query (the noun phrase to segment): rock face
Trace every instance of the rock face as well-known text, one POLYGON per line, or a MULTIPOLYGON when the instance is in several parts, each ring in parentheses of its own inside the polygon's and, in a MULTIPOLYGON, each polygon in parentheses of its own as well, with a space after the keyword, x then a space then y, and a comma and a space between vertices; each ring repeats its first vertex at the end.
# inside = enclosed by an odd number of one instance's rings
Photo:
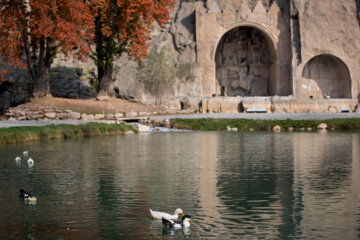
MULTIPOLYGON (((359 17, 360 5, 358 0, 335 1, 331 0, 237 0, 231 1, 217 0, 191 1, 179 0, 172 20, 165 31, 156 30, 152 35, 153 47, 158 48, 166 46, 171 49, 171 57, 187 67, 185 76, 177 80, 175 86, 165 94, 164 98, 169 99, 183 96, 194 97, 209 97, 214 94, 222 96, 241 96, 245 97, 258 96, 271 97, 275 95, 284 96, 291 95, 296 102, 296 109, 310 109, 306 104, 302 107, 298 100, 316 99, 347 99, 353 102, 359 96, 360 62, 360 24, 359 17)), ((126 95, 142 101, 150 101, 153 97, 140 87, 133 84, 129 89, 138 90, 126 95)), ((209 106, 207 111, 216 112, 222 109, 218 100, 203 101, 209 106)), ((290 101, 284 100, 275 111, 291 112, 290 101)), ((339 111, 338 107, 326 109, 326 111, 339 111)), ((119 79, 130 80, 123 75, 119 79)), ((263 105, 268 109, 266 100, 263 105)), ((129 61, 123 64, 127 68, 129 61)), ((119 89, 121 84, 116 83, 119 89)))
MULTIPOLYGON (((338 112, 344 104, 350 107, 360 97, 360 0, 231 0, 178 0, 172 18, 165 29, 155 27, 150 36, 152 49, 168 48, 167 57, 174 60, 182 73, 176 80, 173 86, 166 91, 162 97, 162 103, 172 111, 177 111, 184 108, 183 98, 196 99, 196 103, 193 109, 198 109, 202 112, 213 112, 224 111, 228 112, 241 111, 247 105, 266 108, 268 112, 312 112, 321 111, 338 112), (253 98, 256 100, 228 100, 227 97, 253 98), (264 102, 257 101, 257 97, 264 97, 264 102), (212 99, 213 95, 225 97, 212 99), (339 98, 349 103, 338 102, 339 98), (276 96, 280 96, 280 100, 276 100, 276 96)), ((54 68, 51 75, 51 91, 54 96, 74 98, 86 98, 95 96, 95 91, 90 87, 89 80, 92 72, 97 70, 92 62, 82 63, 69 58, 65 60, 58 57, 54 63, 54 68)), ((124 54, 121 58, 116 60, 114 71, 115 81, 111 83, 110 93, 120 98, 147 103, 154 103, 156 98, 138 80, 139 67, 124 54)), ((8 107, 28 101, 32 87, 26 71, 16 71, 11 76, 9 85, 0 89, 0 102, 3 113, 8 107)))
POLYGON ((296 34, 293 39, 297 36, 295 48, 297 53, 293 55, 293 76, 295 88, 295 94, 300 98, 309 98, 310 95, 316 98, 325 98, 329 96, 332 98, 358 98, 359 90, 360 68, 359 70, 360 58, 360 30, 359 22, 357 18, 359 11, 359 4, 357 0, 350 0, 338 1, 324 0, 320 1, 312 0, 292 0, 293 10, 291 14, 293 24, 298 23, 299 27, 296 34))

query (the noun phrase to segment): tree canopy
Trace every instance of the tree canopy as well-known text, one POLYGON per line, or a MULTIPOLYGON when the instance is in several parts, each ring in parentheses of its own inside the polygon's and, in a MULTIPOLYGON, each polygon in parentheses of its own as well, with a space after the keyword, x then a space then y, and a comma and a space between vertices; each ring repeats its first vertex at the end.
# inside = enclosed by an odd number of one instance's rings
POLYGON ((98 91, 100 95, 107 94, 110 81, 112 77, 112 70, 114 58, 121 56, 125 51, 131 59, 139 60, 147 55, 147 50, 149 42, 149 35, 155 21, 164 28, 170 16, 170 12, 177 0, 95 0, 92 2, 95 15, 95 39, 96 50, 93 57, 98 69, 98 73, 99 87, 98 91))
POLYGON ((51 95, 49 83, 49 70, 54 59, 58 53, 71 54, 81 58, 87 55, 95 44, 92 57, 97 67, 99 87, 98 94, 108 94, 109 83, 112 77, 112 71, 114 59, 121 56, 125 51, 131 59, 139 60, 147 55, 148 42, 150 32, 156 21, 161 27, 165 27, 176 0, 51 0, 0 0, 0 52, 1 60, 7 63, 12 67, 27 67, 34 82, 33 96, 44 96, 51 95))
POLYGON ((90 46, 93 36, 93 18, 88 4, 81 0, 0 0, 0 51, 2 60, 12 67, 27 67, 34 82, 33 96, 42 96, 51 95, 49 85, 48 72, 53 61, 57 53, 69 54, 73 54, 78 57, 83 57, 90 52, 90 46))

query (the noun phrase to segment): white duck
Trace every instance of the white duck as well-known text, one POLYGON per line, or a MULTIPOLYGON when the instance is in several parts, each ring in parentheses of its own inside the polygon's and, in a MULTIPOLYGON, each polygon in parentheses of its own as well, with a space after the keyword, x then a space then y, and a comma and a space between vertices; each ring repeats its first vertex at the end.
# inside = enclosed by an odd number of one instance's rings
POLYGON ((186 215, 182 217, 182 221, 175 221, 168 219, 162 218, 162 222, 164 226, 171 228, 179 229, 182 228, 189 228, 190 226, 190 222, 193 223, 192 219, 191 221, 191 216, 187 215, 186 215))
POLYGON ((178 219, 180 213, 183 217, 184 215, 183 210, 181 208, 177 208, 179 209, 176 209, 173 215, 169 214, 164 212, 154 211, 151 209, 149 209, 152 217, 153 219, 160 220, 163 218, 170 220, 174 220, 178 219))
POLYGON ((30 157, 27 161, 29 167, 32 167, 34 164, 34 160, 30 157))
POLYGON ((28 156, 28 151, 26 150, 24 152, 23 150, 23 155, 26 159, 28 156))
POLYGON ((17 162, 21 161, 21 157, 17 156, 15 159, 16 163, 17 162))

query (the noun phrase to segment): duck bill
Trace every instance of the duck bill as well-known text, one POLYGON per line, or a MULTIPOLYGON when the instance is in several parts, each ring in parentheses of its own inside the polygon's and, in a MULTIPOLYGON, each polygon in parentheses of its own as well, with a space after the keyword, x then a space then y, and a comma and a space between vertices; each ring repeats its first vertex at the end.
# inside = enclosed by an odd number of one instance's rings
POLYGON ((184 216, 184 213, 181 213, 182 216, 184 216))
POLYGON ((189 222, 194 223, 194 221, 190 220, 189 221, 189 222))

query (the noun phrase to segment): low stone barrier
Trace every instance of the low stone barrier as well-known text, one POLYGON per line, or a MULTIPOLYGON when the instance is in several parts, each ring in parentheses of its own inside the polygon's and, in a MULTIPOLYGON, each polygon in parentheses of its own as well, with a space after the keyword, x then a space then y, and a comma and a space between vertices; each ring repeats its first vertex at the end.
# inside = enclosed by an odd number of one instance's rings
POLYGON ((14 108, 9 108, 5 113, 3 117, 4 118, 10 120, 79 120, 83 117, 80 113, 69 110, 44 107, 16 107, 14 108))
MULTIPOLYGON (((176 109, 158 112, 129 112, 110 114, 92 114, 80 113, 69 110, 44 107, 38 107, 20 106, 12 108, 8 108, 4 115, 0 116, 2 120, 79 120, 89 121, 96 120, 121 120, 124 118, 138 118, 153 115, 185 114, 198 113, 230 113, 247 112, 247 110, 261 110, 268 113, 327 113, 354 112, 358 112, 360 108, 357 99, 331 99, 309 100, 299 100, 287 98, 271 97, 256 97, 252 98, 246 97, 211 97, 207 98, 190 98, 186 101, 188 109, 176 109)), ((179 105, 181 100, 179 98, 179 105)))
POLYGON ((41 107, 17 106, 19 107, 8 108, 4 115, 0 117, 1 120, 59 120, 81 120, 85 121, 104 120, 112 120, 121 121, 127 118, 142 118, 146 117, 150 115, 155 115, 158 113, 148 112, 120 112, 113 114, 109 113, 103 114, 99 113, 93 114, 81 113, 69 110, 45 107, 41 107))

